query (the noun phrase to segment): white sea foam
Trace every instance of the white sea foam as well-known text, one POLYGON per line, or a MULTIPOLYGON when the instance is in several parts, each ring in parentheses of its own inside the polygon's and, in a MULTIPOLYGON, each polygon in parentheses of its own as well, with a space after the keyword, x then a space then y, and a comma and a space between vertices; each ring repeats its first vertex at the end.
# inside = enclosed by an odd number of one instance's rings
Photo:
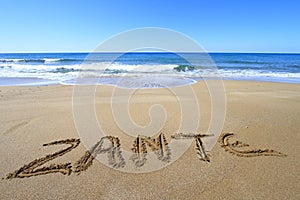
POLYGON ((60 61, 62 59, 54 59, 44 58, 43 61, 44 59, 45 63, 56 62, 60 61))
POLYGON ((108 69, 111 70, 124 70, 128 72, 143 72, 148 73, 159 72, 169 72, 174 70, 174 67, 178 66, 176 65, 170 64, 164 65, 160 64, 162 65, 155 64, 157 65, 146 64, 140 65, 129 65, 116 63, 112 63, 114 64, 109 65, 108 69))
MULTIPOLYGON (((300 82, 300 73, 275 72, 275 71, 247 69, 220 69, 218 70, 206 68, 196 68, 192 70, 179 72, 173 68, 179 65, 169 64, 164 65, 162 64, 149 64, 133 65, 117 63, 108 63, 104 62, 96 63, 76 64, 63 65, 43 64, 25 64, 9 62, 4 63, 0 63, 0 71, 1 69, 0 77, 25 77, 38 78, 61 81, 72 80, 78 77, 84 78, 89 77, 129 77, 127 78, 136 77, 140 77, 149 74, 155 76, 164 74, 170 76, 197 78, 205 77, 209 78, 217 77, 229 79, 241 79, 258 78, 266 80, 269 79, 281 79, 292 80, 292 82, 300 82)), ((53 58, 50 62, 55 62, 53 58)))

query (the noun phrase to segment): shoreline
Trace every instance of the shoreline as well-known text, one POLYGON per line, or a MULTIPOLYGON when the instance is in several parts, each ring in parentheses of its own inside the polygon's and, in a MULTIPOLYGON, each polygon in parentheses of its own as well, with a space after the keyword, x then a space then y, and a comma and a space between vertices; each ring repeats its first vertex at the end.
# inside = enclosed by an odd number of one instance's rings
MULTIPOLYGON (((40 78, 28 77, 2 77, 0 81, 0 87, 4 87, 25 86, 33 86, 56 85, 66 85, 70 86, 79 85, 97 85, 106 86, 104 85, 113 86, 117 86, 118 80, 122 80, 122 77, 110 76, 112 77, 106 76, 108 77, 94 78, 87 78, 79 80, 80 84, 73 83, 77 79, 73 79, 64 81, 53 80, 40 78), (97 83, 99 79, 102 79, 102 83, 97 83)), ((254 82, 278 83, 296 84, 300 84, 300 80, 293 79, 273 78, 269 78, 267 79, 259 77, 255 78, 251 77, 235 78, 226 78, 217 77, 221 81, 231 81, 254 82)), ((186 76, 177 78, 181 79, 190 79, 191 81, 190 83, 178 85, 170 85, 169 87, 189 85, 195 84, 199 81, 203 81, 204 79, 200 77, 191 77, 186 76)), ((212 78, 205 78, 205 80, 209 80, 212 78)), ((150 89, 155 87, 145 87, 150 89)), ((144 89, 138 87, 135 89, 144 89)), ((130 89, 132 87, 126 87, 130 89)), ((127 78, 132 78, 131 76, 127 78)))

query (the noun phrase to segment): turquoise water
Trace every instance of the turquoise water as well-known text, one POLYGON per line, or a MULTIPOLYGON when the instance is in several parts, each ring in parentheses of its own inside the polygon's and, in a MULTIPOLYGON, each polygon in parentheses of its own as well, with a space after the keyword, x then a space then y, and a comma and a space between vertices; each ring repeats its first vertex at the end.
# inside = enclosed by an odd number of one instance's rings
POLYGON ((202 54, 188 53, 179 55, 171 53, 128 53, 121 55, 115 59, 116 54, 108 53, 99 53, 95 54, 81 53, 12 53, 8 54, 0 54, 0 85, 28 85, 51 84, 78 84, 83 83, 89 79, 102 78, 100 84, 115 84, 118 78, 128 77, 132 81, 137 80, 142 81, 142 79, 132 79, 132 77, 155 76, 159 76, 163 74, 172 77, 180 77, 177 84, 175 79, 168 79, 172 84, 178 85, 184 79, 183 83, 188 80, 198 80, 202 78, 209 78, 217 76, 223 79, 238 80, 251 80, 300 83, 300 54, 290 54, 248 53, 211 53, 208 55, 202 54), (82 81, 76 81, 78 77, 80 77, 82 81))

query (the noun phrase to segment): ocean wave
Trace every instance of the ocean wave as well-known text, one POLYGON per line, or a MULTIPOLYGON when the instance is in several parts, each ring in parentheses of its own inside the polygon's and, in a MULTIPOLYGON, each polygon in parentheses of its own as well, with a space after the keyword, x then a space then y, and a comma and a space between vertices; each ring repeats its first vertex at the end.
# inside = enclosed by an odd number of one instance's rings
POLYGON ((63 73, 76 72, 80 71, 80 69, 68 68, 62 67, 58 67, 60 68, 56 68, 53 72, 54 73, 63 73))
POLYGON ((21 71, 19 70, 26 71, 28 70, 33 71, 31 70, 38 71, 52 71, 57 69, 58 68, 67 68, 72 69, 70 68, 76 69, 80 69, 81 67, 81 65, 80 64, 68 65, 42 65, 44 64, 36 65, 37 64, 29 65, 31 64, 26 65, 18 63, 19 64, 13 63, 6 63, 4 64, 0 64, 0 67, 3 68, 8 68, 14 71, 21 71))
POLYGON ((65 58, 61 58, 59 59, 55 59, 57 60, 53 59, 52 62, 82 62, 85 60, 81 59, 77 59, 65 58))
POLYGON ((0 62, 4 63, 9 62, 18 62, 23 60, 25 59, 0 59, 0 62))
POLYGON ((93 72, 114 73, 118 74, 123 73, 143 73, 147 74, 152 73, 174 73, 192 75, 198 75, 204 73, 211 72, 225 74, 229 73, 245 75, 268 75, 272 76, 272 74, 299 74, 297 72, 289 71, 281 71, 286 68, 283 67, 276 71, 276 68, 268 70, 255 69, 243 68, 221 68, 205 66, 184 65, 166 64, 149 64, 133 65, 117 63, 107 63, 103 62, 101 63, 78 64, 56 65, 47 65, 43 64, 37 65, 36 64, 28 65, 12 63, 0 63, 0 68, 3 69, 10 70, 16 73, 20 71, 27 72, 25 71, 48 72, 72 72, 76 71, 85 72, 93 72))
POLYGON ((61 58, 47 58, 31 59, 19 59, 15 58, 13 59, 0 59, 0 63, 49 63, 66 62, 79 62, 84 60, 82 59, 77 59, 61 58))
POLYGON ((46 59, 41 59, 46 63, 57 62, 61 61, 61 59, 51 58, 44 58, 46 59))
POLYGON ((196 70, 200 70, 207 69, 215 70, 218 69, 214 66, 207 66, 191 65, 178 65, 172 69, 176 70, 174 71, 181 72, 192 72, 196 70))
MULTIPOLYGON (((215 77, 229 79, 233 79, 242 78, 240 79, 254 78, 271 79, 269 78, 290 79, 300 80, 300 71, 294 71, 269 70, 253 69, 233 68, 219 69, 212 67, 187 65, 165 64, 167 65, 159 64, 149 64, 133 65, 118 63, 109 63, 103 62, 99 63, 77 64, 57 65, 35 64, 7 63, 0 63, 0 71, 1 69, 0 77, 28 77, 39 78, 62 81, 72 79, 79 77, 83 78, 88 77, 92 77, 96 78, 103 77, 138 77, 146 75, 156 76, 161 75, 178 76, 182 77, 197 78, 208 77, 206 78, 215 77)), ((55 62, 53 59, 51 62, 55 62)))
POLYGON ((270 64, 269 62, 257 61, 252 61, 238 60, 227 60, 225 61, 221 61, 219 62, 223 63, 227 64, 225 63, 234 64, 260 64, 258 65, 265 64, 270 64))

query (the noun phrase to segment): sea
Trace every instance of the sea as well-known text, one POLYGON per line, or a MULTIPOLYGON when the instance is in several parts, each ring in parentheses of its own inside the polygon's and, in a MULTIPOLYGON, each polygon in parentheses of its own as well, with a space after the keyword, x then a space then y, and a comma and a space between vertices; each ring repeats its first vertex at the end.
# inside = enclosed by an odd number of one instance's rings
POLYGON ((300 84, 300 54, 274 53, 179 53, 157 52, 131 52, 129 53, 4 53, 0 54, 0 86, 17 86, 61 84, 71 85, 82 84, 97 84, 118 85, 122 79, 122 87, 134 88, 137 87, 153 88, 158 87, 175 86, 187 84, 191 84, 199 80, 216 78, 224 80, 239 80, 256 81, 279 82, 300 84))

